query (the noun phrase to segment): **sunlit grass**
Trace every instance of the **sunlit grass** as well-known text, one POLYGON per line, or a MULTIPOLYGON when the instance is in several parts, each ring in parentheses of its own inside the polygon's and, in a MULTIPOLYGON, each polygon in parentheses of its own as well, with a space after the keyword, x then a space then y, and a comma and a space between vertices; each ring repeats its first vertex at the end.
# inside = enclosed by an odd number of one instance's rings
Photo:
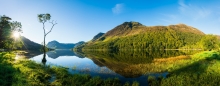
MULTIPOLYGON (((154 59, 152 63, 140 64, 135 64, 129 65, 126 63, 122 63, 121 66, 126 68, 121 69, 125 74, 133 73, 134 76, 138 74, 145 74, 156 73, 167 72, 169 73, 166 78, 162 77, 148 76, 148 79, 149 85, 156 85, 156 86, 160 85, 165 86, 187 86, 191 85, 202 86, 218 86, 220 83, 220 53, 217 51, 206 51, 204 52, 198 53, 194 55, 188 56, 182 56, 167 58, 162 58, 154 59)), ((0 55, 0 86, 12 86, 10 85, 18 86, 25 86, 30 85, 28 86, 41 85, 41 86, 48 85, 59 85, 57 86, 66 85, 86 85, 95 86, 99 85, 110 86, 120 86, 122 85, 119 79, 115 78, 116 79, 108 79, 104 80, 99 77, 91 77, 90 75, 74 74, 69 74, 66 68, 62 67, 52 66, 47 66, 28 60, 21 60, 15 63, 15 54, 6 52, 2 52, 0 55), (55 76, 54 80, 50 81, 53 76, 55 76)), ((115 62, 111 62, 111 60, 105 58, 104 60, 109 67, 119 65, 119 63, 115 62)), ((139 84, 138 82, 128 83, 128 82, 123 85, 126 86, 138 86, 139 84)), ((108 71, 104 69, 99 69, 100 73, 108 73, 108 71)), ((78 69, 77 66, 73 66, 73 69, 78 69)), ((115 71, 118 71, 119 69, 114 68, 115 71)), ((87 71, 87 69, 84 70, 87 71)))
POLYGON ((97 59, 100 63, 105 65, 112 70, 118 73, 131 76, 141 75, 144 74, 149 75, 152 73, 162 73, 166 72, 169 74, 165 77, 161 77, 149 76, 147 81, 148 81, 150 85, 157 86, 161 85, 166 86, 190 86, 194 85, 198 86, 202 85, 203 86, 211 86, 216 85, 218 86, 220 83, 220 56, 219 51, 206 51, 191 55, 183 55, 174 57, 164 58, 155 58, 151 63, 139 64, 129 64, 125 62, 120 62, 113 60, 110 58, 103 58, 105 57, 99 58, 101 57, 94 55, 90 54, 87 56, 92 58, 93 59, 97 59))
POLYGON ((169 73, 167 77, 167 78, 158 78, 149 79, 149 84, 152 85, 162 85, 166 86, 181 85, 206 85, 204 86, 211 85, 216 85, 220 84, 219 82, 220 78, 219 69, 220 64, 219 57, 219 52, 215 51, 206 51, 194 55, 188 56, 189 55, 166 58, 162 58, 154 59, 152 63, 140 64, 135 64, 119 63, 115 61, 110 60, 106 58, 102 58, 105 60, 105 65, 117 72, 118 70, 123 71, 124 74, 134 75, 135 76, 139 74, 150 73, 154 73, 167 72, 169 73), (118 65, 120 65, 120 67, 117 66, 118 65), (119 68, 122 67, 124 68, 119 68))
MULTIPOLYGON (((182 61, 177 63, 182 66, 178 66, 177 64, 173 64, 167 68, 171 68, 172 69, 168 70, 170 74, 169 75, 167 78, 162 78, 164 79, 160 80, 160 85, 165 86, 192 86, 190 85, 197 86, 217 86, 220 84, 219 79, 220 81, 220 67, 219 69, 220 63, 220 56, 219 52, 215 51, 204 51, 206 52, 199 53, 191 56, 191 60, 179 60, 182 61)), ((155 80, 155 82, 158 82, 158 80, 155 80)), ((166 66, 165 64, 164 66, 166 66)))
MULTIPOLYGON (((74 74, 70 74, 65 67, 61 67, 53 66, 52 67, 43 65, 44 64, 39 64, 33 61, 27 60, 25 59, 14 62, 15 60, 15 55, 16 54, 3 52, 4 53, 0 53, 0 75, 1 73, 0 80, 0 85, 3 86, 46 86, 50 85, 54 86, 67 86, 71 85, 72 86, 79 86, 83 85, 88 86, 95 86, 99 85, 106 86, 122 86, 122 85, 119 79, 115 78, 111 79, 102 79, 99 77, 91 77, 90 75, 74 74), (55 80, 50 80, 53 79, 55 80)), ((134 82, 134 84, 137 84, 137 82, 134 82)))

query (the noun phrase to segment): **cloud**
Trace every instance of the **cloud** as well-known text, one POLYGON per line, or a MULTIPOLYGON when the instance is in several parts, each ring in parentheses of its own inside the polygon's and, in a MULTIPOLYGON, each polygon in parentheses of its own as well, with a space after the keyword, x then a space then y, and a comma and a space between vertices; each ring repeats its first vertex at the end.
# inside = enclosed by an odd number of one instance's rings
POLYGON ((207 9, 203 8, 205 7, 200 7, 193 5, 189 4, 185 4, 184 1, 185 0, 179 0, 179 4, 178 2, 179 6, 179 11, 183 14, 187 16, 191 17, 195 20, 196 20, 207 17, 211 14, 211 10, 207 9))
MULTIPOLYGON (((218 16, 218 20, 220 23, 220 12, 218 11, 216 13, 216 15, 218 16)), ((218 7, 218 9, 216 10, 219 10, 220 10, 220 7, 218 7)))
POLYGON ((115 14, 119 14, 123 12, 124 8, 124 4, 122 3, 118 4, 117 4, 112 8, 112 12, 115 14))
POLYGON ((160 14, 165 17, 160 18, 160 20, 167 23, 172 24, 176 23, 177 20, 179 20, 177 15, 171 14, 160 14))

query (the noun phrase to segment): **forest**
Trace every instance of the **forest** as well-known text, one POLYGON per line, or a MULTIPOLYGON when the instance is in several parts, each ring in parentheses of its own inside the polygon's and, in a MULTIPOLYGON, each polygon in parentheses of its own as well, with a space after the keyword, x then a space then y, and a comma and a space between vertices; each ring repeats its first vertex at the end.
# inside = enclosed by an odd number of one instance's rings
POLYGON ((220 44, 219 39, 217 35, 207 34, 205 34, 197 29, 183 24, 174 25, 166 26, 150 26, 152 27, 145 26, 137 22, 125 22, 104 34, 100 35, 100 33, 95 36, 92 40, 88 42, 83 45, 74 48, 78 50, 99 49, 122 50, 132 49, 147 50, 157 50, 178 49, 185 49, 190 50, 188 49, 203 50, 207 50, 218 49, 220 44))

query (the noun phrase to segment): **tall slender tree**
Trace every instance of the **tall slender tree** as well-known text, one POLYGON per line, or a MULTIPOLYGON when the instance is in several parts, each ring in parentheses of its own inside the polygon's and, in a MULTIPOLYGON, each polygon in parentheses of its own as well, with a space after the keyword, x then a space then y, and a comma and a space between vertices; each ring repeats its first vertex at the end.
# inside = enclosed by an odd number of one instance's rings
POLYGON ((43 47, 44 55, 46 52, 46 43, 45 45, 46 36, 51 32, 53 28, 57 23, 53 21, 51 22, 50 22, 51 16, 51 15, 47 13, 48 14, 39 14, 38 16, 39 22, 43 24, 44 37, 43 40, 44 38, 43 43, 43 47), (45 25, 45 23, 48 21, 52 24, 52 26, 48 32, 46 32, 45 25))
POLYGON ((53 28, 57 23, 53 21, 50 21, 51 17, 51 15, 47 13, 48 14, 39 14, 38 16, 39 22, 43 24, 44 37, 43 40, 44 38, 43 43, 43 50, 44 54, 43 57, 42 62, 45 66, 46 60, 46 43, 45 45, 46 36, 51 32, 53 28), (52 25, 52 26, 48 32, 46 32, 45 25, 46 22, 50 22, 52 25))

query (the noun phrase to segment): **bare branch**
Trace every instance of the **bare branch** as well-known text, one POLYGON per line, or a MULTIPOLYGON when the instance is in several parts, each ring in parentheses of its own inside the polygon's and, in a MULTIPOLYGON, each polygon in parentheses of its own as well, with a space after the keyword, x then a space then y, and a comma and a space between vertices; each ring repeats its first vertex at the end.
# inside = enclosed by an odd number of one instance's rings
POLYGON ((55 23, 54 20, 51 22, 49 22, 53 25, 52 26, 49 32, 48 32, 44 35, 46 36, 52 31, 53 27, 57 24, 55 20, 55 23))

